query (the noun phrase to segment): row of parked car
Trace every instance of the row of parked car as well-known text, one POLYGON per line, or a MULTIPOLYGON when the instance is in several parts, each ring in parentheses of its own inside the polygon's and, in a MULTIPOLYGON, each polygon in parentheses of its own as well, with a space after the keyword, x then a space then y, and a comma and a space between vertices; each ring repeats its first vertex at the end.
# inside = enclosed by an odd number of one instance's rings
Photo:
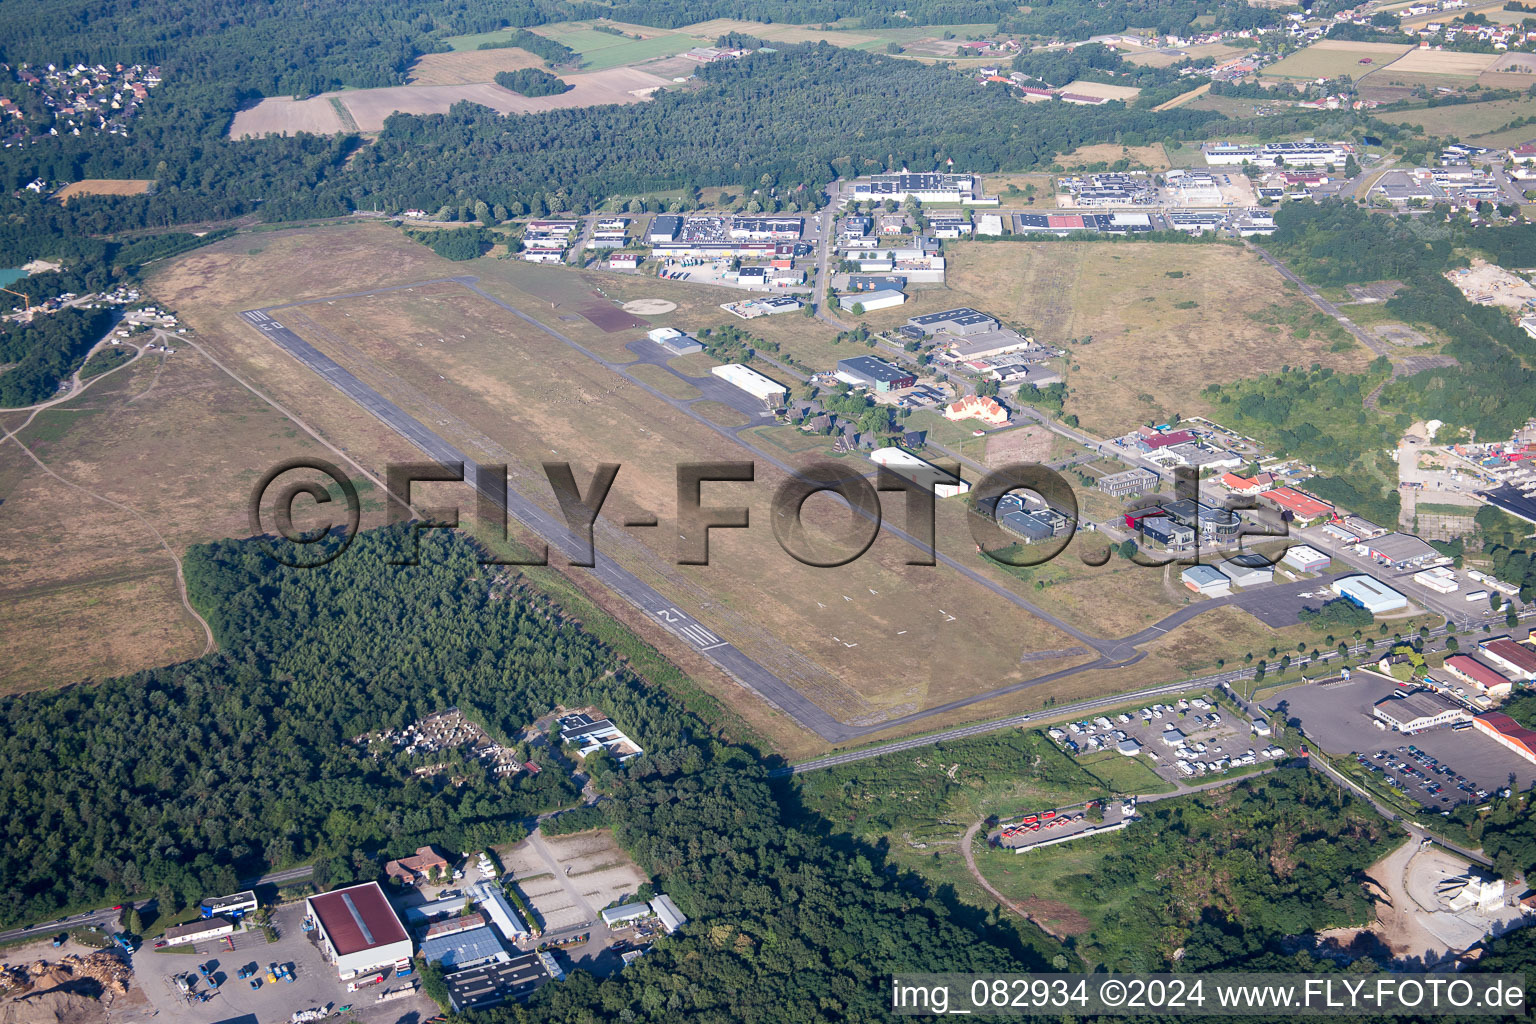
POLYGON ((1461 801, 1443 792, 1446 785, 1455 783, 1456 789, 1480 800, 1485 799, 1489 794, 1436 758, 1412 745, 1400 746, 1393 752, 1384 749, 1371 756, 1360 754, 1356 759, 1367 770, 1382 777, 1383 782, 1390 787, 1400 789, 1410 795, 1413 788, 1421 789, 1426 797, 1420 802, 1449 804, 1461 801))

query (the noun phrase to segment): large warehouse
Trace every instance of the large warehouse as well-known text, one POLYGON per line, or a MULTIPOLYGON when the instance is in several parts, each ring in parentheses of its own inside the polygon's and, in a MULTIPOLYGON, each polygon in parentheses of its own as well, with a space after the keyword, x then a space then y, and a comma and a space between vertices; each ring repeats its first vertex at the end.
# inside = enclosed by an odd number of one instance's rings
POLYGON ((937 497, 943 498, 965 493, 970 490, 970 485, 962 479, 919 457, 896 447, 885 447, 872 452, 869 457, 871 461, 887 467, 905 477, 923 483, 934 480, 934 492, 937 497))
POLYGON ((877 392, 887 392, 916 386, 917 380, 915 375, 880 358, 866 355, 840 359, 836 366, 837 379, 856 387, 868 387, 877 392))
POLYGON ((1407 608, 1408 602, 1405 596, 1369 576, 1357 575, 1335 580, 1330 586, 1334 593, 1351 601, 1375 615, 1407 608))
POLYGON ((724 364, 710 369, 713 375, 768 403, 777 405, 786 399, 788 392, 786 387, 766 376, 741 364, 724 364))
POLYGON ((386 969, 393 970, 397 964, 409 961, 413 953, 412 941, 378 883, 369 882, 310 897, 306 901, 307 918, 312 921, 326 957, 333 962, 341 979, 348 980, 363 974, 386 969))

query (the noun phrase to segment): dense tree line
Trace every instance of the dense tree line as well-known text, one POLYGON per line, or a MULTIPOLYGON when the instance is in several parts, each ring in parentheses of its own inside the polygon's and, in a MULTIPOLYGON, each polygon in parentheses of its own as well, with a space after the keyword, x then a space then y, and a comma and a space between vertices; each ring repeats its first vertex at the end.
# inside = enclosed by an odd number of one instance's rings
POLYGON ((1234 29, 1255 28, 1278 24, 1281 16, 1276 12, 1226 0, 1125 0, 1112 4, 1083 0, 1056 0, 1013 10, 999 22, 999 30, 1072 41, 1083 40, 1099 35, 1149 28, 1160 34, 1188 35, 1213 25, 1234 29))
POLYGON ((517 70, 497 72, 493 79, 497 85, 524 96, 535 97, 558 95, 570 90, 572 86, 563 80, 542 70, 534 68, 525 68, 517 70))
POLYGON ((551 66, 579 63, 579 55, 572 49, 546 36, 520 28, 515 30, 507 38, 481 43, 477 48, 483 50, 513 48, 523 49, 542 58, 551 66))
POLYGON ((1453 427, 1470 427, 1484 437, 1503 437, 1524 423, 1530 408, 1536 407, 1536 372, 1528 366, 1536 357, 1536 344, 1500 308, 1469 303, 1443 275, 1443 271, 1467 263, 1457 249, 1479 249, 1512 265, 1536 252, 1536 226, 1522 224, 1491 229, 1394 217, 1340 203, 1286 204, 1276 215, 1277 229, 1269 244, 1302 275, 1315 284, 1330 285, 1396 279, 1405 285, 1386 307, 1403 321, 1431 326, 1450 339, 1443 351, 1457 358, 1460 365, 1433 369, 1393 381, 1382 393, 1382 403, 1420 418, 1437 417, 1453 427))
POLYGON ((495 236, 483 227, 430 231, 407 231, 408 236, 427 245, 438 255, 450 260, 464 261, 476 258, 484 254, 494 242, 495 236))
POLYGON ((35 404, 53 396, 62 381, 74 372, 94 344, 106 334, 115 318, 110 310, 69 308, 50 315, 38 315, 30 323, 0 322, 0 364, 15 364, 0 373, 0 407, 15 407, 35 404))

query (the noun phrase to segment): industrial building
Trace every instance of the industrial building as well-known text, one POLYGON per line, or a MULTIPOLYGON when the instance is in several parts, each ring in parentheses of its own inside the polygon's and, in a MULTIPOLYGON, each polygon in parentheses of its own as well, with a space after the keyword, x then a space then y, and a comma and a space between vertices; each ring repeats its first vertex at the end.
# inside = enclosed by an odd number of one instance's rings
POLYGON ((1281 560, 1285 565, 1303 572, 1323 572, 1331 563, 1331 557, 1325 553, 1307 545, 1296 545, 1289 548, 1281 560))
POLYGON ((1289 513, 1294 521, 1304 524, 1333 516, 1335 510, 1331 504, 1289 487, 1279 487, 1263 492, 1259 499, 1284 513, 1289 513))
POLYGON ((428 963, 440 963, 444 969, 465 968, 491 962, 503 962, 509 959, 509 955, 489 926, 484 914, 477 911, 467 916, 457 917, 435 923, 428 927, 422 941, 421 954, 428 963))
POLYGON ((1356 547, 1363 554, 1395 569, 1424 565, 1444 557, 1438 550, 1428 543, 1415 536, 1401 533, 1390 533, 1374 539, 1362 540, 1356 547))
POLYGON ((1245 588, 1273 581, 1273 568, 1262 555, 1236 555, 1220 564, 1220 571, 1229 578, 1234 586, 1245 588))
POLYGON ((172 927, 166 930, 163 937, 168 946, 191 944, 216 938, 234 933, 235 925, 232 919, 221 915, 216 915, 211 917, 172 927))
POLYGON ((776 406, 783 403, 788 393, 788 389, 770 378, 741 364, 725 364, 711 368, 711 374, 742 390, 768 404, 776 406))
POLYGON ((921 484, 933 482, 935 495, 941 499, 965 493, 970 490, 970 485, 959 476, 902 449, 891 447, 874 450, 869 457, 872 462, 891 469, 906 478, 921 484))
POLYGON ((907 282, 906 278, 900 276, 884 275, 849 275, 846 287, 851 291, 868 292, 888 290, 900 291, 906 288, 907 282))
POLYGON ((1158 486, 1159 478, 1157 474, 1145 468, 1135 468, 1106 475, 1097 480, 1097 487, 1100 491, 1115 497, 1124 497, 1128 495, 1140 494, 1154 489, 1158 486))
POLYGON ((1412 734, 1469 720, 1473 717, 1466 707, 1434 691, 1423 690, 1389 697, 1376 703, 1373 712, 1375 718, 1387 724, 1397 732, 1412 734))
POLYGON ((491 922, 507 941, 516 943, 528 939, 531 933, 519 914, 510 904, 500 886, 491 880, 477 882, 470 887, 471 896, 477 901, 480 908, 489 918, 491 922))
POLYGON ((1492 667, 1467 654, 1455 654, 1445 659, 1443 671, 1467 684, 1475 692, 1495 698, 1509 697, 1513 689, 1513 681, 1492 667))
POLYGON ((1489 712, 1473 718, 1473 727, 1526 760, 1536 763, 1536 731, 1524 727, 1508 715, 1498 712, 1489 712))
POLYGON ((968 174, 938 173, 902 173, 874 175, 865 181, 855 181, 851 187, 853 201, 882 200, 890 199, 901 204, 909 197, 924 203, 953 203, 978 204, 986 201, 981 194, 981 182, 976 176, 968 174))
POLYGON ((1190 499, 1183 499, 1162 506, 1162 511, 1176 521, 1199 532, 1202 536, 1215 537, 1234 537, 1238 535, 1242 524, 1240 515, 1235 511, 1190 499))
POLYGON ((877 357, 866 355, 841 359, 837 362, 836 373, 837 379, 856 387, 867 387, 882 393, 916 386, 917 378, 914 374, 877 357))
POLYGON ((1375 615, 1406 609, 1409 603, 1405 596, 1369 576, 1356 575, 1334 581, 1329 588, 1337 595, 1349 600, 1375 615))
POLYGON ((776 240, 791 240, 800 238, 803 230, 803 218, 794 216, 737 216, 733 220, 728 233, 731 238, 759 240, 769 239, 776 240))
POLYGON ((999 330, 1001 324, 994 318, 969 307, 961 307, 909 318, 908 324, 922 331, 924 335, 931 336, 941 333, 964 336, 999 330))
POLYGON ((1180 576, 1186 588, 1206 596, 1223 596, 1230 594, 1231 580, 1223 573, 1211 566, 1203 564, 1196 564, 1184 570, 1180 576))
POLYGON ((674 328, 656 328, 647 333, 647 338, 673 355, 684 355, 702 351, 704 346, 695 339, 674 328))
POLYGON ((316 936, 327 959, 334 964, 341 979, 347 980, 372 971, 395 968, 399 964, 409 962, 413 952, 411 939, 379 884, 369 882, 310 897, 306 901, 306 917, 313 923, 316 936))
POLYGON ((650 906, 653 912, 661 922, 667 933, 672 934, 686 924, 688 920, 667 894, 658 894, 651 902, 650 906))
POLYGON ((1052 539, 1061 533, 1066 522, 1066 517, 1051 509, 1042 509, 1027 511, 1020 509, 1001 513, 996 520, 1003 528, 1019 537, 1027 543, 1038 543, 1052 539))
POLYGON ((524 998, 549 981, 563 980, 564 974, 551 953, 538 951, 514 956, 506 961, 454 972, 445 978, 451 1006, 456 1013, 493 1007, 511 1000, 524 998))
POLYGON ((1487 639, 1479 643, 1479 650, 1483 656, 1504 674, 1513 679, 1529 682, 1536 679, 1536 649, 1505 636, 1487 639))
POLYGON ((903 305, 908 297, 901 291, 893 289, 883 288, 878 290, 841 295, 838 300, 839 309, 846 311, 855 311, 855 306, 867 312, 903 305))
POLYGON ((647 241, 653 243, 676 241, 682 229, 683 217, 676 215, 657 215, 652 220, 647 233, 647 241))
POLYGON ((561 743, 575 745, 578 758, 584 759, 599 749, 604 749, 618 761, 622 763, 643 753, 643 749, 608 719, 584 713, 574 713, 561 717, 558 721, 561 732, 561 743))

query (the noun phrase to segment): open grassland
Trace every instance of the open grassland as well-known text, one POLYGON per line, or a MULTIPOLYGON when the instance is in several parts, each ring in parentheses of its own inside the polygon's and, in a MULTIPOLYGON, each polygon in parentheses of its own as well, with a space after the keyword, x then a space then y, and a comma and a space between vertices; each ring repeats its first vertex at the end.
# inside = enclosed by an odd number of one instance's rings
MULTIPOLYGON (((1384 120, 1415 127, 1429 135, 1467 138, 1491 132, 1516 119, 1536 113, 1536 100, 1518 99, 1476 103, 1465 103, 1383 115, 1384 120)), ((1527 126, 1519 131, 1529 134, 1534 130, 1527 126)))
POLYGON ((204 633, 181 605, 171 557, 135 511, 154 524, 178 558, 190 544, 250 533, 246 499, 257 478, 277 461, 294 456, 330 456, 291 422, 265 405, 185 344, 172 357, 150 356, 104 379, 70 402, 43 412, 19 436, 24 445, 71 487, 50 476, 12 442, 0 444, 0 533, 9 539, 0 561, 0 647, 6 652, 0 672, 0 692, 51 686, 131 672, 196 656, 204 649, 204 633))
POLYGON ((1175 413, 1187 416, 1211 412, 1191 383, 1246 379, 1288 365, 1307 365, 1316 360, 1341 370, 1360 368, 1366 357, 1358 351, 1333 354, 1319 331, 1306 340, 1292 338, 1286 329, 1252 320, 1278 299, 1289 307, 1300 303, 1289 297, 1278 274, 1242 248, 1210 244, 1049 242, 1008 244, 962 243, 952 247, 947 290, 917 293, 906 306, 865 316, 872 327, 893 327, 914 315, 963 304, 985 310, 1029 330, 1039 341, 1068 348, 1068 412, 1077 414, 1085 428, 1107 437, 1175 413))
MULTIPOLYGON (((1088 659, 1087 651, 1022 662, 1023 653, 1080 651, 1077 643, 942 567, 908 567, 909 548, 897 539, 883 536, 865 557, 838 572, 806 569, 777 549, 766 504, 777 482, 777 471, 761 462, 756 485, 721 486, 718 502, 746 502, 754 510, 754 530, 718 532, 711 543, 711 567, 675 567, 675 542, 669 530, 637 539, 614 527, 599 527, 604 549, 766 664, 839 712, 870 720, 1035 676, 1088 659)), ((625 464, 604 519, 643 509, 667 518, 675 498, 676 462, 743 457, 742 449, 501 310, 453 286, 436 287, 315 305, 283 315, 309 338, 476 458, 506 459, 525 484, 541 458, 567 457, 581 467, 617 459, 625 464)), ((265 234, 261 251, 250 255, 248 238, 218 244, 180 261, 174 283, 162 274, 166 295, 237 361, 263 367, 252 371, 279 393, 319 384, 232 320, 237 309, 465 272, 381 227, 265 234), (310 269, 301 273, 292 259, 300 238, 312 257, 310 269)), ((639 331, 607 334, 569 312, 614 282, 611 276, 485 260, 473 264, 483 287, 613 358, 639 331)), ((340 412, 325 434, 372 464, 382 462, 352 431, 374 424, 339 399, 311 394, 307 400, 340 412)), ((757 705, 763 732, 782 737, 788 723, 757 705)), ((707 683, 732 704, 757 704, 729 683, 707 683)), ((813 499, 806 514, 818 528, 839 517, 813 499)), ((940 533, 954 553, 971 549, 945 532, 953 521, 947 502, 940 533)), ((530 494, 547 495, 547 485, 536 476, 530 494)), ((1053 690, 1021 697, 1032 706, 1053 690)), ((678 646, 662 634, 659 646, 672 653, 678 646)), ((578 570, 571 577, 602 592, 578 570)))
POLYGON ((1160 142, 1145 146, 1131 147, 1109 143, 1103 143, 1080 147, 1072 152, 1059 156, 1056 162, 1068 169, 1099 163, 1112 164, 1123 159, 1129 161, 1132 167, 1153 170, 1164 170, 1170 167, 1168 156, 1160 142))
POLYGON ((408 83, 414 85, 453 85, 492 82, 497 72, 544 67, 544 61, 532 53, 516 48, 459 51, 427 54, 418 59, 408 72, 408 83))
POLYGON ((574 50, 580 55, 582 69, 600 70, 636 64, 648 60, 675 55, 698 46, 706 45, 713 40, 679 32, 623 26, 627 35, 621 36, 593 30, 591 22, 553 23, 532 27, 530 31, 554 40, 574 50), (640 40, 631 37, 636 34, 644 35, 640 40))
POLYGON ((1367 72, 1403 57, 1412 47, 1407 44, 1356 42, 1341 40, 1321 40, 1263 69, 1261 75, 1267 78, 1333 78, 1346 75, 1356 78, 1367 72), (1367 57, 1372 61, 1367 65, 1358 63, 1367 57))
POLYGON ((63 203, 78 195, 96 195, 127 196, 144 194, 154 185, 154 181, 149 179, 87 179, 65 185, 55 196, 63 203))

